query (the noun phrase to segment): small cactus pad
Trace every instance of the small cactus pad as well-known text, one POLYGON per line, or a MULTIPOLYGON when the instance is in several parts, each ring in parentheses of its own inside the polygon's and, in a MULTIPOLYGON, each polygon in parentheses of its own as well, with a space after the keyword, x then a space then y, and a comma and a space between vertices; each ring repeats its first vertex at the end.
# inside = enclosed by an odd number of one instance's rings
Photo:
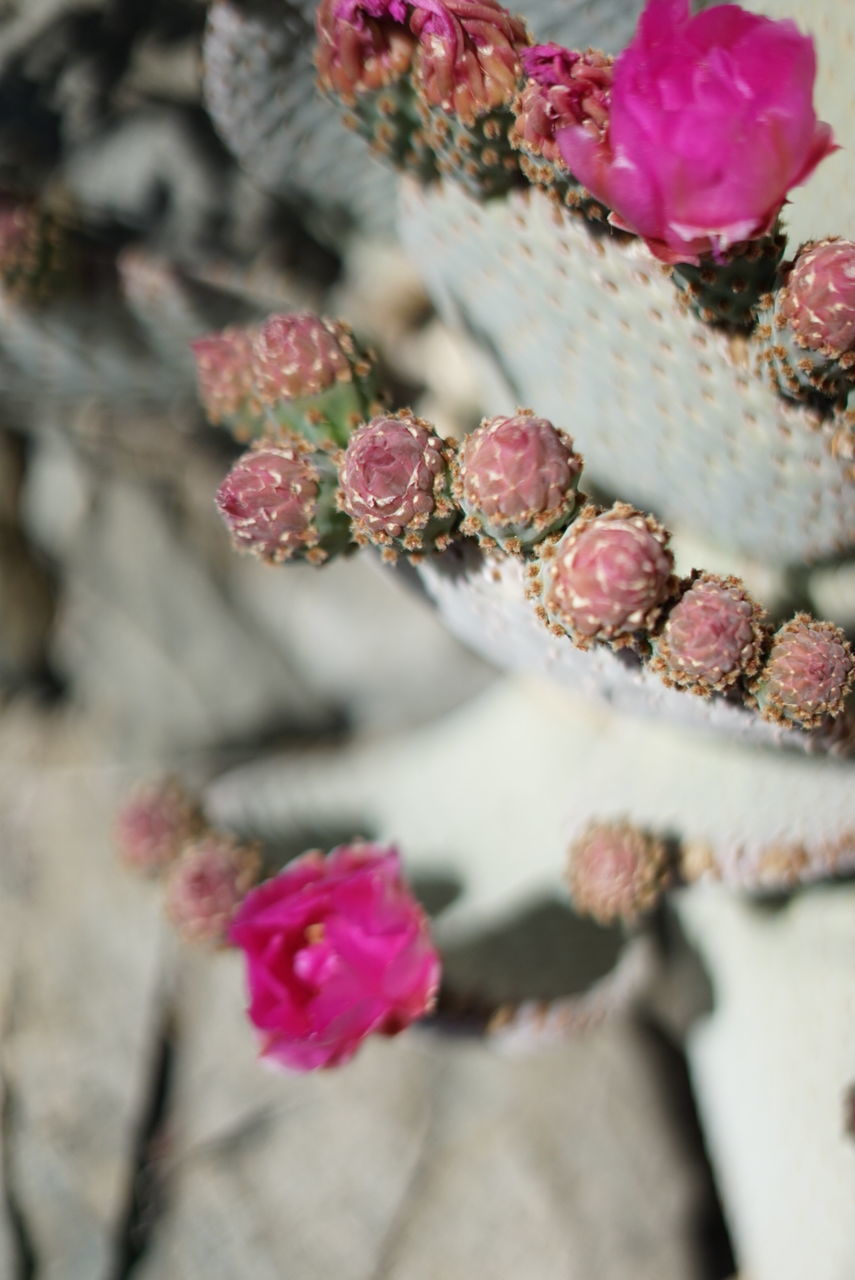
POLYGON ((654 655, 651 666, 665 682, 707 696, 714 691, 723 691, 743 677, 752 677, 758 670, 765 633, 762 623, 763 611, 749 596, 739 579, 695 572, 680 599, 670 610, 663 627, 653 641, 654 655))
POLYGON ((574 908, 605 925, 619 921, 631 923, 655 907, 670 880, 665 844, 628 823, 597 823, 590 825, 571 845, 568 858, 567 879, 574 908))
POLYGON ((231 838, 211 832, 186 848, 172 866, 166 880, 165 903, 167 914, 181 935, 189 942, 225 945, 228 927, 240 903, 259 878, 261 860, 256 847, 240 844, 231 838))
POLYGON ((624 503, 616 503, 606 512, 587 505, 575 522, 557 542, 543 546, 540 579, 541 596, 548 620, 557 630, 566 632, 579 647, 587 647, 594 639, 620 645, 632 643, 636 632, 653 627, 667 598, 673 593, 676 583, 667 532, 655 520, 624 503))
POLYGON ((310 442, 320 445, 344 445, 355 425, 376 408, 376 383, 372 358, 360 349, 348 325, 307 312, 271 315, 257 330, 252 347, 252 376, 255 393, 270 426, 275 430, 283 428, 304 435, 310 442))
POLYGON ((199 396, 207 418, 212 424, 225 426, 239 439, 248 439, 260 431, 262 422, 259 406, 255 395, 252 368, 252 354, 255 330, 251 328, 229 327, 219 332, 206 335, 191 343, 196 362, 199 396))
POLYGON ((521 410, 512 416, 487 419, 460 444, 455 464, 454 497, 467 515, 461 531, 476 535, 487 546, 498 544, 505 550, 517 554, 569 523, 577 506, 577 487, 583 461, 573 450, 572 440, 545 419, 537 417, 529 410, 521 410))
POLYGON ((236 548, 248 551, 265 560, 276 563, 294 559, 305 559, 314 564, 321 564, 331 555, 345 549, 350 537, 348 522, 335 509, 336 474, 334 464, 326 454, 311 451, 303 441, 295 437, 289 442, 256 442, 235 464, 219 487, 216 501, 236 548))
POLYGON ((855 382, 855 243, 834 237, 802 245, 793 263, 785 271, 783 284, 766 314, 769 364, 781 390, 795 397, 816 394, 834 398, 845 394, 855 382))
POLYGON ((406 410, 397 414, 373 418, 355 431, 340 462, 339 508, 352 518, 355 541, 378 545, 393 559, 396 549, 416 553, 445 547, 458 513, 450 498, 450 450, 429 425, 406 410))
POLYGON ((197 803, 177 780, 171 778, 138 789, 122 806, 116 819, 116 837, 120 858, 129 868, 145 875, 155 876, 165 870, 178 856, 182 848, 203 832, 204 821, 197 803))
POLYGON ((855 667, 852 650, 840 628, 829 622, 820 622, 805 613, 799 613, 774 634, 767 661, 750 688, 762 714, 772 721, 796 723, 806 728, 818 728, 826 717, 839 715, 855 678, 855 667))

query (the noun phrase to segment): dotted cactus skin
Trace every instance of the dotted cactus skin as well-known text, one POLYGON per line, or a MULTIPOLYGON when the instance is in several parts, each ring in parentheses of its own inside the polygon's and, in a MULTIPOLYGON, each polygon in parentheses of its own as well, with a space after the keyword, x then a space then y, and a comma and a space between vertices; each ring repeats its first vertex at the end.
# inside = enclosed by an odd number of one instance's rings
POLYGON ((749 597, 740 580, 695 571, 678 602, 672 607, 663 626, 653 641, 654 655, 650 665, 667 685, 680 687, 707 697, 713 692, 722 692, 744 677, 753 677, 759 668, 765 636, 762 609, 749 597))
POLYGON ((659 618, 664 603, 674 591, 676 583, 667 532, 654 519, 623 503, 615 503, 610 510, 601 512, 594 506, 585 507, 577 520, 556 543, 546 545, 542 553, 540 586, 546 617, 556 631, 568 634, 577 646, 584 648, 594 641, 607 641, 619 646, 634 643, 638 632, 651 629, 659 618))
POLYGON ((260 855, 254 847, 240 844, 228 837, 210 833, 187 847, 170 869, 165 886, 165 906, 167 914, 180 934, 189 942, 224 946, 231 920, 246 895, 258 879, 261 865, 260 855))
POLYGON ((231 469, 217 491, 216 502, 237 549, 250 552, 271 563, 303 558, 312 563, 323 563, 330 554, 343 549, 349 539, 347 524, 334 510, 335 468, 325 455, 311 452, 303 442, 295 438, 290 443, 261 441, 252 446, 231 469))
POLYGON ((477 536, 487 548, 497 544, 508 552, 517 554, 570 523, 578 502, 577 488, 583 461, 574 451, 572 440, 549 421, 535 416, 531 410, 520 410, 514 415, 488 418, 460 443, 454 466, 454 497, 466 515, 461 532, 477 536))
POLYGON ((605 925, 617 922, 631 923, 654 907, 667 886, 669 878, 668 858, 664 844, 628 822, 592 823, 570 846, 567 867, 567 880, 573 904, 577 911, 605 925))
POLYGON ((799 613, 775 633, 765 665, 750 687, 761 713, 768 719, 783 723, 794 723, 809 729, 820 727, 827 716, 839 716, 855 679, 855 664, 852 650, 841 628, 829 622, 820 622, 805 613, 799 613))
POLYGON ((397 549, 417 554, 431 548, 442 549, 449 541, 448 534, 458 514, 450 498, 450 450, 427 423, 406 410, 394 415, 376 417, 357 429, 340 459, 339 469, 340 485, 337 497, 339 508, 351 518, 356 542, 378 545, 393 559, 397 549))

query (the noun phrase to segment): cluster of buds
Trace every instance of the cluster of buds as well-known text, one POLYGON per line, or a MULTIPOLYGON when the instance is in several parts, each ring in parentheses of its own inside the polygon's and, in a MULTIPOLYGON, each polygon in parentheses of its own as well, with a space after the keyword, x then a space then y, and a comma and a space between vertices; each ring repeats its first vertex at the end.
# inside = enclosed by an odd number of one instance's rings
POLYGON ((196 358, 200 399, 210 422, 226 426, 239 439, 295 433, 319 448, 333 448, 345 444, 354 426, 379 407, 375 359, 358 344, 349 325, 307 312, 271 315, 261 325, 229 328, 200 338, 191 345, 196 358))
POLYGON ((520 54, 530 41, 524 21, 491 0, 325 0, 318 9, 316 63, 321 87, 348 109, 344 120, 366 136, 376 151, 427 180, 438 169, 469 183, 477 195, 495 194, 517 180, 518 166, 507 141, 511 104, 521 76, 520 54))
POLYGON ((131 869, 148 877, 164 877, 166 912, 185 940, 219 946, 225 945, 229 926, 247 892, 258 879, 261 863, 257 848, 210 829, 197 799, 173 778, 141 787, 125 801, 117 816, 115 835, 120 859, 131 869))

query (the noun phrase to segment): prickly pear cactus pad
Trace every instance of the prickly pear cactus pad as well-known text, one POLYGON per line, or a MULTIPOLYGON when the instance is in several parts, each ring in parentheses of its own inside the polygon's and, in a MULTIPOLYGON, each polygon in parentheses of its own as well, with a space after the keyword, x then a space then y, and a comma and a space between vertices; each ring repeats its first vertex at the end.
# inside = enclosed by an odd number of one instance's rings
POLYGON ((711 541, 774 563, 799 562, 847 552, 855 546, 855 473, 848 455, 852 429, 840 418, 788 403, 759 372, 759 353, 750 340, 708 325, 681 307, 677 289, 641 242, 597 234, 583 220, 557 210, 540 190, 514 191, 501 200, 478 204, 449 183, 426 190, 407 184, 402 190, 400 229, 442 314, 474 339, 484 355, 488 404, 492 412, 512 412, 517 404, 528 403, 571 434, 584 454, 589 476, 605 489, 650 510, 677 528, 691 527, 711 541))

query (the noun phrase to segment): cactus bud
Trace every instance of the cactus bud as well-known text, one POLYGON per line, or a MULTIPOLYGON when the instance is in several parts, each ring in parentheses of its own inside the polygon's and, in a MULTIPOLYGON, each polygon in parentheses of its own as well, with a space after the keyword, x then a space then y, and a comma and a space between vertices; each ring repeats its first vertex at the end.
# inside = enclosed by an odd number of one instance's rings
POLYGON ((300 433, 312 443, 324 446, 345 444, 354 426, 375 408, 375 378, 373 360, 358 347, 351 329, 344 323, 304 312, 271 315, 257 331, 252 348, 252 373, 256 395, 273 428, 300 433))
POLYGON ((206 415, 211 423, 225 426, 239 439, 248 439, 259 432, 262 421, 254 388, 252 365, 253 344, 256 330, 251 328, 230 327, 204 336, 190 343, 196 362, 199 396, 206 415))
MULTIPOLYGON (((600 134, 608 121, 614 58, 598 50, 572 51, 555 44, 545 44, 524 50, 521 59, 526 81, 514 104, 515 121, 510 133, 510 144, 521 152, 521 167, 532 182, 555 192, 564 202, 573 207, 582 206, 587 195, 569 171, 558 146, 557 133, 571 125, 581 125, 594 134, 600 134)), ((597 201, 589 200, 584 205, 586 214, 605 217, 606 211, 597 201)))
POLYGON ((367 139, 376 153, 398 167, 406 168, 424 181, 435 175, 435 162, 423 138, 409 73, 416 42, 408 27, 408 4, 403 0, 322 0, 317 12, 316 25, 318 39, 315 58, 320 88, 349 108, 343 121, 367 139))
POLYGON ((813 391, 831 397, 843 395, 855 381, 855 243, 835 237, 802 245, 774 301, 770 352, 773 370, 783 390, 796 396, 813 391))
POLYGON ((345 549, 350 537, 347 521, 335 509, 336 472, 331 459, 323 453, 313 453, 305 442, 295 437, 289 442, 256 442, 234 465, 220 486, 215 500, 237 549, 249 551, 265 560, 276 563, 292 559, 305 559, 314 564, 323 563, 329 556, 345 549))
POLYGON ((618 823, 592 823, 570 846, 567 872, 567 880, 574 908, 605 925, 619 921, 631 923, 654 907, 667 886, 670 877, 665 844, 626 822, 618 823))
POLYGON ((259 878, 261 860, 256 847, 239 844, 231 838, 211 832, 184 849, 179 859, 172 865, 166 882, 165 903, 167 914, 186 941, 224 945, 231 920, 246 895, 259 878))
POLYGON ((577 487, 583 460, 573 450, 572 440, 545 419, 536 417, 530 410, 521 410, 513 416, 487 419, 460 444, 455 466, 454 497, 467 515, 461 532, 477 535, 486 546, 498 544, 505 550, 517 554, 569 523, 577 506, 577 487))
POLYGON ((567 633, 580 648, 587 648, 593 640, 612 642, 618 646, 632 643, 636 632, 654 627, 665 601, 674 592, 673 557, 667 545, 669 534, 652 518, 623 503, 615 503, 611 509, 602 513, 592 506, 585 507, 576 521, 555 544, 547 545, 542 552, 541 593, 548 620, 559 630, 567 633))
POLYGON ((842 711, 846 697, 855 677, 852 649, 840 628, 829 622, 819 622, 806 613, 799 613, 775 633, 766 663, 751 686, 751 691, 762 714, 768 719, 781 723, 794 723, 809 729, 819 727, 827 716, 834 717, 842 711))
POLYGON ((444 548, 449 543, 449 532, 458 514, 450 498, 449 447, 437 436, 430 425, 406 410, 394 415, 376 417, 356 430, 341 460, 338 504, 352 519, 355 539, 362 544, 370 542, 382 547, 388 558, 394 558, 396 548, 412 553, 444 548))
POLYGON ((524 20, 502 8, 495 0, 439 0, 428 7, 415 6, 410 26, 419 42, 415 63, 415 77, 419 93, 425 103, 454 115, 463 123, 470 125, 479 117, 510 103, 515 92, 521 69, 520 52, 531 42, 524 20))
POLYGON ((653 643, 655 656, 651 664, 667 684, 686 688, 703 696, 726 689, 744 676, 752 677, 758 671, 764 634, 761 609, 747 594, 741 582, 734 577, 722 578, 712 574, 695 572, 682 596, 669 612, 664 625, 653 643))
POLYGON ((439 0, 428 7, 415 7, 410 25, 419 40, 413 76, 428 141, 434 152, 440 173, 464 185, 477 199, 499 194, 520 181, 519 160, 507 137, 513 119, 511 107, 521 74, 520 52, 531 42, 524 21, 490 0, 439 0))
POLYGON ((157 875, 178 857, 182 847, 199 835, 204 828, 204 819, 197 803, 174 778, 141 788, 124 803, 118 814, 116 824, 116 838, 121 859, 128 867, 145 875, 157 875))

